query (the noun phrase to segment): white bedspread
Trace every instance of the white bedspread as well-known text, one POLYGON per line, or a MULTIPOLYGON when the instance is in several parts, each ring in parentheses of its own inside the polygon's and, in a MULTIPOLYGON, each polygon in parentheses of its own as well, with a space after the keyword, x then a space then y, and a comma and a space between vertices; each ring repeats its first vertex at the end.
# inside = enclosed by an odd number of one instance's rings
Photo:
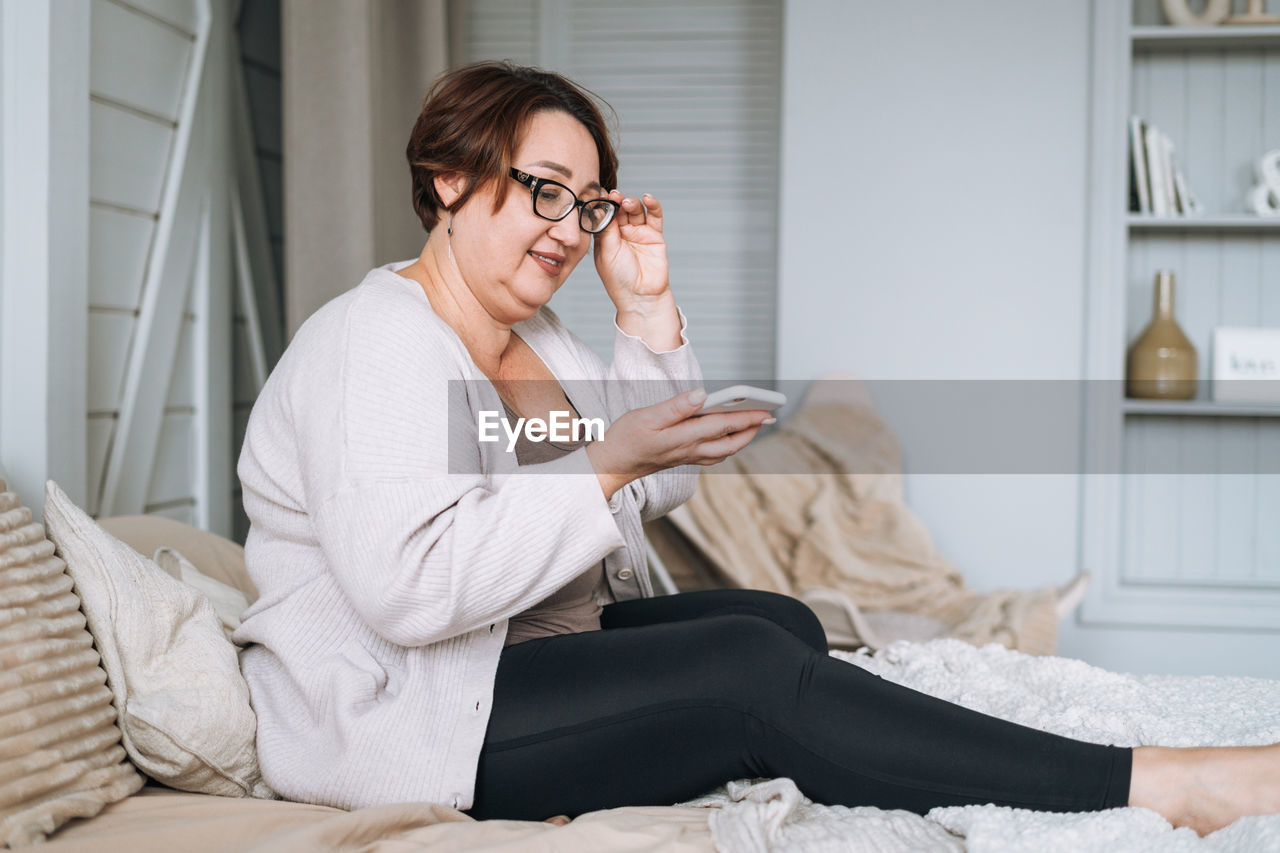
MULTIPOLYGON (((1073 659, 1028 656, 994 643, 978 648, 958 640, 944 639, 923 643, 896 642, 874 655, 832 652, 889 680, 995 716, 1086 741, 1130 746, 1249 745, 1280 741, 1280 681, 1244 677, 1137 676, 1110 672, 1073 659)), ((1010 851, 1078 853, 1082 851, 1280 851, 1280 816, 1247 817, 1202 839, 1189 829, 1175 829, 1156 812, 1139 808, 1066 814, 991 806, 938 807, 923 818, 910 812, 817 805, 804 798, 789 779, 763 781, 741 780, 692 803, 716 808, 709 821, 717 848, 724 853, 791 851, 1010 851)))

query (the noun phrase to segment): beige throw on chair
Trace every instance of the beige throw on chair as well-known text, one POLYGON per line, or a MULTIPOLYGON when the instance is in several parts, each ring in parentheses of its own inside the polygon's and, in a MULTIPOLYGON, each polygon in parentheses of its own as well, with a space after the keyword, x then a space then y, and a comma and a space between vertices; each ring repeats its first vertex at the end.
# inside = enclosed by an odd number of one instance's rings
POLYGON ((895 436, 877 415, 864 383, 841 375, 816 381, 798 409, 774 431, 703 474, 694 497, 666 517, 708 557, 726 580, 737 586, 781 592, 807 600, 819 615, 835 645, 866 645, 876 648, 898 639, 924 640, 948 635, 980 645, 993 641, 1029 654, 1053 654, 1057 645, 1056 590, 1051 587, 1029 590, 1002 589, 983 594, 966 587, 959 571, 935 550, 926 528, 904 503, 900 453, 895 436))

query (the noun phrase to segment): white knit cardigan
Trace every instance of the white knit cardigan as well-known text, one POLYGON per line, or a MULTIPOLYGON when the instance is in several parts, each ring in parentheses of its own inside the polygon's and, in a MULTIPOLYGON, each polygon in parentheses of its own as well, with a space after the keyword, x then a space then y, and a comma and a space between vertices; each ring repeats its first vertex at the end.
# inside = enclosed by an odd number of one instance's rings
MULTIPOLYGON (((419 284, 393 273, 408 261, 373 269, 358 286, 327 303, 301 326, 259 395, 250 416, 238 467, 250 529, 244 549, 248 570, 260 593, 234 636, 258 721, 257 746, 264 781, 285 798, 349 809, 399 801, 428 801, 465 809, 472 805, 477 764, 489 716, 494 679, 509 617, 537 603, 603 558, 611 592, 618 599, 651 595, 642 526, 689 498, 699 469, 686 465, 631 482, 607 503, 584 448, 519 473, 505 442, 464 445, 448 441, 448 418, 501 410, 501 401, 452 329, 435 314, 419 284)), ((686 338, 678 349, 660 354, 618 329, 609 369, 545 307, 515 329, 559 380, 574 380, 568 393, 582 417, 606 421, 699 384, 702 376, 686 338)))

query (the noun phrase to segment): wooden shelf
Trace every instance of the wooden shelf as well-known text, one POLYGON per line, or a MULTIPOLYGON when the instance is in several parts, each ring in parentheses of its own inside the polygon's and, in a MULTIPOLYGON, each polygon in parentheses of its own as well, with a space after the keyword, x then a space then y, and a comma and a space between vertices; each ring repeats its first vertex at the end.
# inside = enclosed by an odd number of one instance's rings
POLYGON ((1136 50, 1208 49, 1226 47, 1259 47, 1280 46, 1280 25, 1235 25, 1226 24, 1210 27, 1143 26, 1131 28, 1130 35, 1132 47, 1136 50))
POLYGON ((1228 232, 1250 233, 1269 232, 1280 232, 1280 217, 1264 217, 1246 214, 1226 214, 1192 217, 1157 217, 1150 215, 1129 213, 1126 220, 1129 231, 1211 232, 1215 233, 1228 232))
POLYGON ((1125 399, 1122 405, 1125 415, 1197 416, 1206 417, 1280 417, 1280 404, 1256 404, 1224 403, 1202 400, 1173 401, 1125 399))

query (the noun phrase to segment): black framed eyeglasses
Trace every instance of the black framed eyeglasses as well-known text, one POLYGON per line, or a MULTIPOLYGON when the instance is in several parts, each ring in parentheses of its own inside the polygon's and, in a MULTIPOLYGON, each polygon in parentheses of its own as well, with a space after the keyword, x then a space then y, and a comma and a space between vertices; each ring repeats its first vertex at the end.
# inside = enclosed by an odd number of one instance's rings
POLYGON ((534 213, 541 218, 553 221, 560 221, 578 208, 580 228, 588 233, 597 234, 604 230, 612 220, 619 206, 616 202, 606 198, 599 198, 582 201, 566 186, 550 179, 536 177, 513 167, 509 170, 512 178, 530 189, 534 213))

